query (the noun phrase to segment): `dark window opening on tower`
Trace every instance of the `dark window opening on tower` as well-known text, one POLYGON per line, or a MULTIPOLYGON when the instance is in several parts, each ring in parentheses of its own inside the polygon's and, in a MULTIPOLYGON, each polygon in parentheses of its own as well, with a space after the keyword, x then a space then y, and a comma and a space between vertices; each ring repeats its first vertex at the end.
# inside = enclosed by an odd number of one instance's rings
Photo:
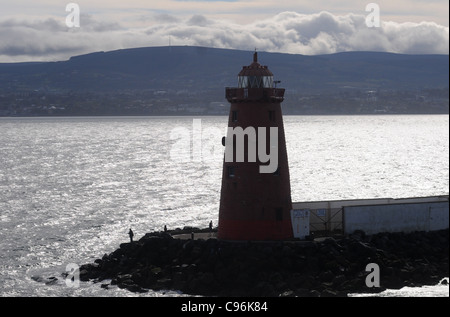
POLYGON ((235 167, 231 166, 230 165, 227 169, 227 173, 229 178, 234 178, 235 176, 235 167))
POLYGON ((276 118, 275 111, 269 111, 269 121, 272 122, 276 122, 276 118))
POLYGON ((283 221, 283 209, 281 208, 276 208, 275 211, 276 221, 283 221))
POLYGON ((232 111, 232 122, 237 122, 238 120, 238 111, 232 111))

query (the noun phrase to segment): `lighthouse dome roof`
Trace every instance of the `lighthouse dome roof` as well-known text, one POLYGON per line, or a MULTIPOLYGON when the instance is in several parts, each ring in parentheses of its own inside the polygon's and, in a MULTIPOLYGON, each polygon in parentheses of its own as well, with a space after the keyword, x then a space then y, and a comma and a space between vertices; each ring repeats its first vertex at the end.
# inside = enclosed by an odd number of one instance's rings
POLYGON ((263 66, 258 62, 257 57, 257 52, 255 52, 254 55, 253 62, 252 64, 248 66, 244 66, 238 76, 273 76, 273 73, 269 70, 267 66, 263 66))

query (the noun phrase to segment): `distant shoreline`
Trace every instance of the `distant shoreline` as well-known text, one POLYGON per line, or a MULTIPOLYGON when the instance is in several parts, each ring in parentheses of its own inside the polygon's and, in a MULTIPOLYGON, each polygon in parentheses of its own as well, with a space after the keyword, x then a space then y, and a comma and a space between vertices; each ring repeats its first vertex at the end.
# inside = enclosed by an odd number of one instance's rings
MULTIPOLYGON (((13 116, 4 116, 0 115, 0 119, 3 118, 90 118, 116 118, 120 117, 129 118, 143 118, 147 117, 168 118, 174 118, 181 117, 179 118, 191 117, 195 118, 200 117, 228 117, 228 114, 210 114, 190 114, 182 115, 178 114, 174 115, 160 114, 162 115, 75 115, 71 116, 65 115, 35 115, 13 116)), ((424 115, 435 116, 440 116, 449 115, 450 113, 449 112, 445 113, 387 113, 365 114, 300 114, 283 114, 284 117, 297 116, 305 117, 326 116, 331 116, 335 117, 344 116, 420 116, 424 115)))

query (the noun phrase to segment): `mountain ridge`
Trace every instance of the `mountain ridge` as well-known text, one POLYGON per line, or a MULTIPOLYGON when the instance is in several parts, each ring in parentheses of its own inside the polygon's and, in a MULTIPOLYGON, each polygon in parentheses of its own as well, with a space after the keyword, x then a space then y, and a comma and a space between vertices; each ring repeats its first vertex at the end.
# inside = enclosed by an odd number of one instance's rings
MULTIPOLYGON (((105 91, 155 89, 218 89, 223 91, 224 86, 235 86, 236 77, 242 67, 252 62, 252 52, 248 51, 192 46, 161 46, 124 49, 106 52, 96 52, 72 57, 68 60, 55 62, 12 63, 0 64, 0 84, 3 89, 14 90, 19 88, 85 91, 105 91)), ((258 52, 260 63, 269 67, 277 79, 282 81, 282 86, 288 89, 297 89, 307 92, 336 91, 351 87, 358 89, 417 89, 443 87, 448 87, 448 55, 413 55, 378 52, 344 52, 332 54, 311 56, 295 54, 258 52)))

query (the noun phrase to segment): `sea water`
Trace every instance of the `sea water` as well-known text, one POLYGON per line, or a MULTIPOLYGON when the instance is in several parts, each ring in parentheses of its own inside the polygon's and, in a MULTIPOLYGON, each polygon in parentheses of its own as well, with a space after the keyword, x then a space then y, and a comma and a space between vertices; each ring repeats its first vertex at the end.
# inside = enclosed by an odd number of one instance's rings
MULTIPOLYGON (((223 149, 221 139, 226 133, 228 117, 94 117, 0 118, 0 296, 137 296, 114 286, 107 290, 98 284, 82 282, 75 287, 60 275, 70 266, 89 263, 118 248, 121 243, 128 241, 127 231, 132 228, 137 239, 151 231, 188 226, 207 227, 210 221, 217 226, 222 171, 223 149)), ((402 198, 449 194, 449 117, 445 115, 374 115, 370 116, 284 116, 293 202, 308 201, 373 198, 402 198)), ((449 286, 440 285, 383 292, 377 296, 449 296, 449 286)), ((176 292, 150 292, 139 296, 182 296, 176 292)))

